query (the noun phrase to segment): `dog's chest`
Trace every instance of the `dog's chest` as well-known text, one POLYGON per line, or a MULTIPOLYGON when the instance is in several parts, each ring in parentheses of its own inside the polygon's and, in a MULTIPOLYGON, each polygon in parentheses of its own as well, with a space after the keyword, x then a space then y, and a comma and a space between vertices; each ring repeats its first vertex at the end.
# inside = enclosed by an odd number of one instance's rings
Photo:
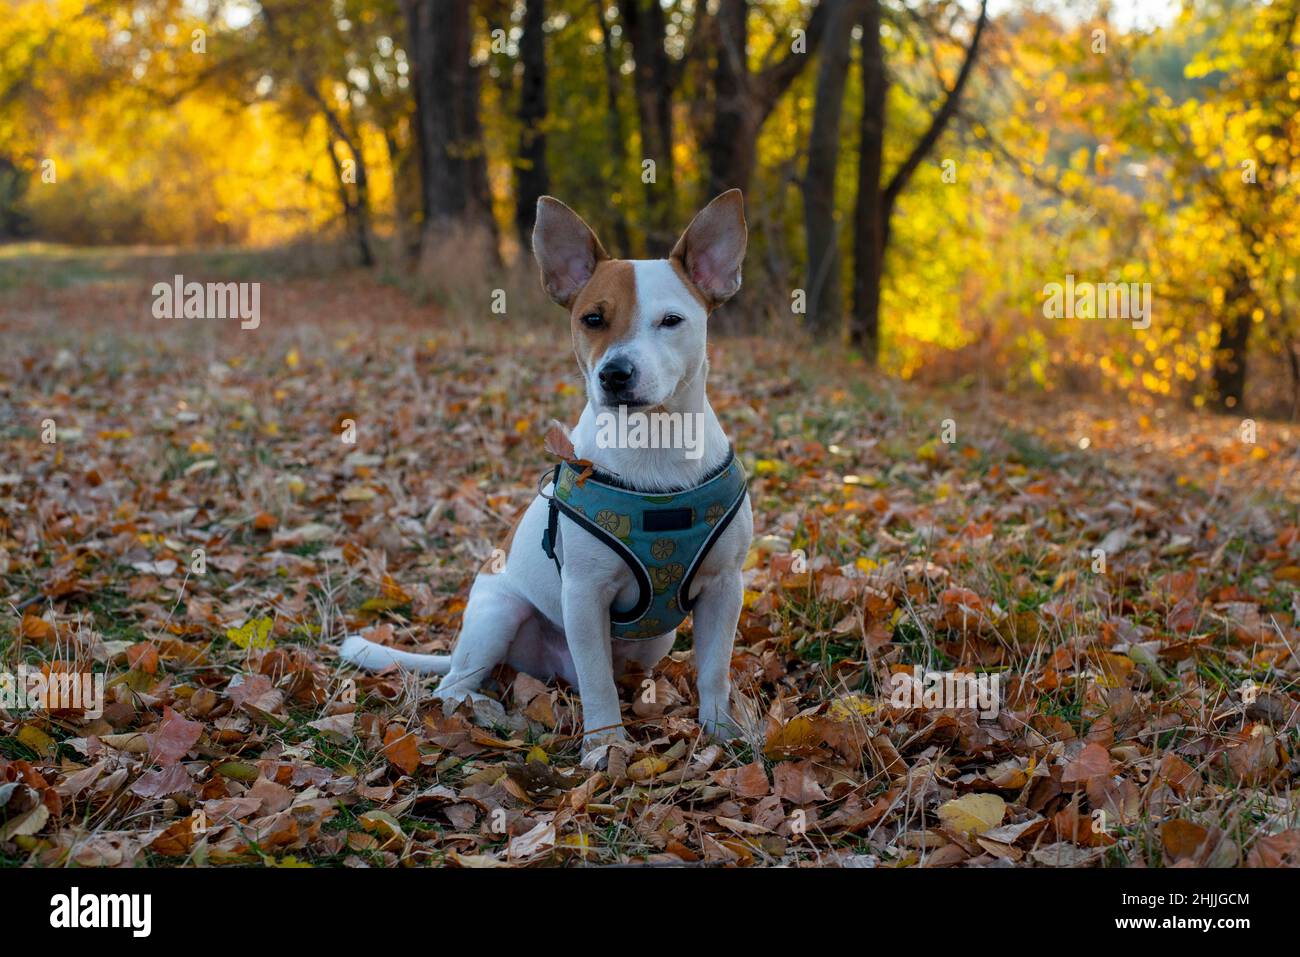
MULTIPOLYGON (((570 537, 581 531, 604 546, 610 558, 624 565, 637 585, 629 597, 625 585, 610 613, 612 635, 628 640, 645 640, 674 630, 691 611, 699 587, 695 580, 746 498, 746 476, 738 459, 729 454, 715 474, 693 488, 663 493, 638 492, 618 485, 613 478, 586 473, 567 463, 559 467, 550 500, 551 522, 546 539, 549 554, 560 523, 570 537)), ((571 565, 568 574, 585 574, 586 565, 571 565)))

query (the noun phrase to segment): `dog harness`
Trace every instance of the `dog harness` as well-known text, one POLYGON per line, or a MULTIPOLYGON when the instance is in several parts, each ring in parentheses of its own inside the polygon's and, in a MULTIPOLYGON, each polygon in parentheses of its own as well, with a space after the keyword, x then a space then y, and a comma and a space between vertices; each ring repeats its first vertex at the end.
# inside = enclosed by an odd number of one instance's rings
POLYGON ((699 567, 741 507, 747 493, 747 478, 732 449, 724 462, 700 484, 690 489, 664 493, 637 492, 622 485, 616 478, 597 470, 581 480, 582 471, 565 461, 550 472, 553 491, 549 497, 548 523, 542 541, 543 550, 563 572, 556 552, 558 516, 562 513, 611 548, 631 570, 639 587, 639 597, 632 607, 622 611, 611 607, 611 635, 626 640, 650 639, 676 629, 694 607, 689 590, 699 567))

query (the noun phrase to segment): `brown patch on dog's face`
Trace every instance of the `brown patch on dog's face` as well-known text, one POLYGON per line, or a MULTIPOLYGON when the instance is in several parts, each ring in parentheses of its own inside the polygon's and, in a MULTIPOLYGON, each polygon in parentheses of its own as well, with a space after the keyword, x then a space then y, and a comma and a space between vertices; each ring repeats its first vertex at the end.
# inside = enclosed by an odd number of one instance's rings
POLYGON ((711 313, 713 306, 706 297, 691 279, 680 257, 674 256, 669 260, 674 271, 682 283, 691 294, 704 308, 707 313, 711 313))
POLYGON ((592 276, 575 299, 571 312, 571 326, 575 352, 584 374, 595 368, 608 350, 631 335, 637 312, 635 273, 633 263, 627 260, 605 260, 598 263, 592 276), (602 321, 598 326, 593 327, 584 322, 584 316, 599 315, 602 321))

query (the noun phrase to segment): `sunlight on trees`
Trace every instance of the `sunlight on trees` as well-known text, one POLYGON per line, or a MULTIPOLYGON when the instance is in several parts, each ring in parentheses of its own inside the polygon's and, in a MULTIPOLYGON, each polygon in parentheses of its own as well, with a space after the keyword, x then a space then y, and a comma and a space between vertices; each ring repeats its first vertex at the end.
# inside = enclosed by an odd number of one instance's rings
POLYGON ((532 204, 547 191, 591 211, 591 222, 621 255, 662 255, 673 222, 721 187, 745 187, 753 240, 745 294, 731 309, 743 324, 801 324, 819 338, 846 339, 871 363, 878 298, 880 365, 890 373, 944 380, 997 373, 999 384, 1024 388, 1098 387, 1231 410, 1249 394, 1282 411, 1300 395, 1296 262, 1300 260, 1298 2, 1202 2, 1171 18, 1108 18, 1106 5, 1072 7, 1067 16, 1012 3, 995 9, 981 37, 973 6, 848 0, 695 3, 642 0, 455 0, 453 20, 439 20, 425 0, 194 6, 174 0, 145 0, 126 6, 71 0, 18 0, 0 26, 0 235, 92 244, 269 245, 307 238, 350 245, 361 263, 413 256, 448 229, 471 223, 506 266, 525 255, 532 204), (1066 282, 1151 285, 1153 320, 1146 328, 1095 318, 1052 319, 1044 314, 1044 287, 1066 282), (809 315, 792 313, 793 289, 808 290, 810 269, 831 273, 812 292, 809 315), (837 248, 809 257, 808 232, 837 248), (820 83, 826 122, 815 128, 820 83), (868 247, 884 241, 879 270, 868 247))

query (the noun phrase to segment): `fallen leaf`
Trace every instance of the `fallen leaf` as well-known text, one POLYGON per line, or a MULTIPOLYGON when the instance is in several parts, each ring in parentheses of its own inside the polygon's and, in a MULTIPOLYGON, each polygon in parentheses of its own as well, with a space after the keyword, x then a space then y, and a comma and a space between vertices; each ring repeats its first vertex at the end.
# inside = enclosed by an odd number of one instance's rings
POLYGON ((949 828, 958 833, 982 834, 1000 824, 1006 812, 1006 803, 999 795, 988 793, 972 793, 949 801, 939 807, 938 812, 939 817, 949 828))

